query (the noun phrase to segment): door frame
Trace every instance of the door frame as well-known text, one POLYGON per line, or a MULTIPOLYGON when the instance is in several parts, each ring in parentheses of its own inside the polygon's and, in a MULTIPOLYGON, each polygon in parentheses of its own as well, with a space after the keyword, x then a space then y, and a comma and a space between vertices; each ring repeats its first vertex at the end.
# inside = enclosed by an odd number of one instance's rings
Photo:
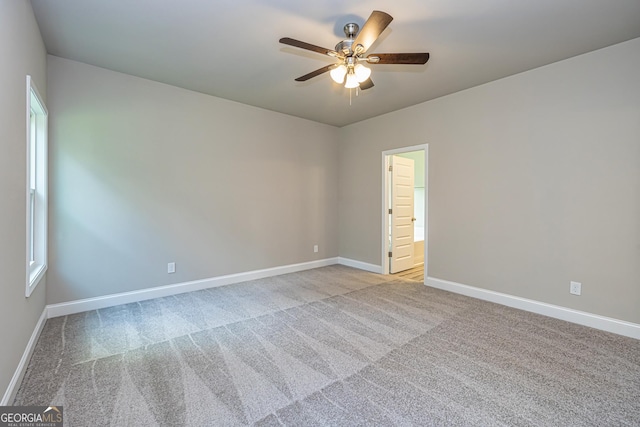
POLYGON ((417 151, 423 151, 424 155, 424 165, 425 201, 424 210, 425 226, 424 249, 424 278, 423 282, 425 283, 428 276, 428 179, 428 152, 428 143, 412 146, 382 151, 382 234, 382 264, 382 274, 389 274, 388 240, 389 238, 389 217, 388 213, 389 207, 389 190, 390 182, 388 170, 389 166, 389 157, 393 155, 417 151))

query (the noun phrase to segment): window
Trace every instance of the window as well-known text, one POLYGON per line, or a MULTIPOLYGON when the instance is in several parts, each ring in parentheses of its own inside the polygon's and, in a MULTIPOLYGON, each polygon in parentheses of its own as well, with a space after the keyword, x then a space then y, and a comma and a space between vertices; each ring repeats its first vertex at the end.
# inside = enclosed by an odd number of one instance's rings
POLYGON ((27 212, 26 293, 27 298, 31 294, 44 275, 47 268, 47 118, 48 114, 44 103, 30 76, 27 76, 27 184, 26 192, 27 212))

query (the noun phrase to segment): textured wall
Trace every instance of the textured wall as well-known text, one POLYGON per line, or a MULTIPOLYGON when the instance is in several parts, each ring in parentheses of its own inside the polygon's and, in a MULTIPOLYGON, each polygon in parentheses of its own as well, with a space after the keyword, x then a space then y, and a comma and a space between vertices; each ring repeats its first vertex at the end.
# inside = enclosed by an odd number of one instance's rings
POLYGON ((51 188, 50 231, 50 264, 47 302, 56 303, 338 256, 337 219, 337 128, 331 127, 75 62, 49 55, 50 161, 51 188), (167 262, 177 262, 176 274, 167 275, 167 262), (319 244, 319 253, 313 253, 313 244, 319 244))
POLYGON ((46 278, 42 280, 29 298, 25 298, 26 274, 26 99, 26 74, 31 75, 42 97, 46 99, 46 52, 30 4, 27 0, 0 0, 0 195, 0 326, 0 393, 4 393, 13 375, 39 317, 44 309, 46 278))
POLYGON ((340 256, 380 265, 381 261, 381 152, 388 149, 429 143, 429 276, 634 322, 640 322, 640 133, 640 38, 573 58, 342 128, 340 151, 340 256), (582 297, 571 296, 568 291, 570 280, 582 282, 582 297))

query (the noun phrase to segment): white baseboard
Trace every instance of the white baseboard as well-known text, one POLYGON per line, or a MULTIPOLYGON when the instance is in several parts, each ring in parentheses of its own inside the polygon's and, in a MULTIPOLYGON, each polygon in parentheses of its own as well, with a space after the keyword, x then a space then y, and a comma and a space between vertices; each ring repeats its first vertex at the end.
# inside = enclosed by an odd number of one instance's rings
POLYGON ((339 257, 338 262, 339 264, 359 269, 379 274, 383 274, 382 266, 367 263, 347 258, 339 257))
POLYGON ((338 257, 314 261, 234 274, 181 283, 104 296, 48 305, 46 307, 48 318, 56 317, 104 308, 122 304, 126 304, 156 298, 169 296, 178 294, 253 280, 322 267, 339 263, 338 257))
POLYGON ((45 307, 42 313, 27 344, 27 345, 11 380, 0 403, 0 406, 8 406, 12 404, 19 387, 25 374, 29 362, 32 355, 41 332, 43 329, 47 319, 47 311, 45 307))
POLYGON ((559 306, 488 290, 432 277, 428 277, 425 284, 432 287, 515 308, 582 325, 609 332, 633 338, 640 339, 640 324, 633 323, 559 306))

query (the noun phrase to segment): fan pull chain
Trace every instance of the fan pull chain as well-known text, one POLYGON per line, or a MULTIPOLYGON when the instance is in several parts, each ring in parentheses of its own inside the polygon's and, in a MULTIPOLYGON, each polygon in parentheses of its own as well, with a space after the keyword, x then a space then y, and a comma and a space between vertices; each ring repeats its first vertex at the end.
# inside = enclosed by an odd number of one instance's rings
MULTIPOLYGON (((352 88, 349 88, 350 102, 350 107, 352 104, 352 88)), ((356 97, 359 96, 359 87, 358 85, 355 89, 356 97)))

